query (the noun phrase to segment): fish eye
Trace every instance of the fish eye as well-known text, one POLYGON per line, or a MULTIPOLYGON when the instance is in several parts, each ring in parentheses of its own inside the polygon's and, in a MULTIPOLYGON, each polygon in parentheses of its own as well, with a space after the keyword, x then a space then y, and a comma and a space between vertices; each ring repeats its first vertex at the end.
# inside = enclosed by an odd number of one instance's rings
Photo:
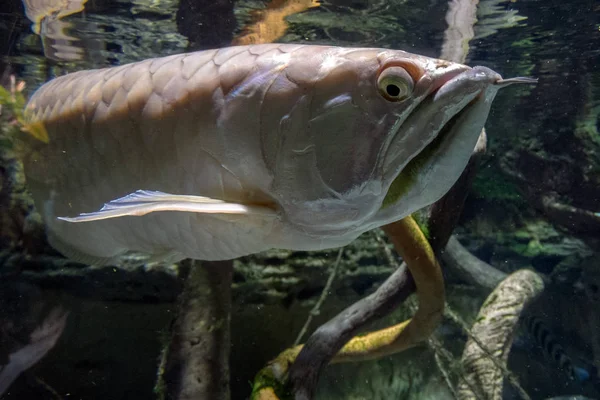
POLYGON ((377 85, 379 90, 383 97, 390 101, 396 102, 397 101, 401 101, 409 97, 412 93, 414 86, 414 82, 411 76, 404 68, 395 66, 387 68, 381 72, 377 80, 377 85))

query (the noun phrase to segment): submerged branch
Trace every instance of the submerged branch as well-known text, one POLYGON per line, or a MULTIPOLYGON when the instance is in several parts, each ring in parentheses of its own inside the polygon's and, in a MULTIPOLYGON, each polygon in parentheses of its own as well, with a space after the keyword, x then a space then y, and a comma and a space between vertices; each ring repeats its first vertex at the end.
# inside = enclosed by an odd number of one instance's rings
POLYGON ((464 63, 468 54, 469 46, 469 42, 474 36, 474 26, 477 20, 477 6, 478 0, 450 0, 449 5, 449 9, 446 15, 446 20, 448 27, 446 30, 440 58, 460 63, 464 63))
POLYGON ((451 237, 443 253, 442 258, 444 265, 461 279, 468 283, 487 290, 493 290, 507 275, 503 272, 493 267, 470 253, 455 237, 451 237))
POLYGON ((159 398, 173 400, 209 399, 214 400, 229 400, 229 361, 230 339, 231 287, 233 272, 233 261, 221 261, 217 262, 204 262, 200 265, 192 265, 183 291, 180 298, 179 313, 172 327, 172 335, 166 355, 163 374, 159 378, 163 381, 156 386, 165 393, 159 393, 159 398))
POLYGON ((243 28, 241 34, 234 38, 232 44, 237 45, 244 45, 274 42, 284 35, 288 28, 287 17, 303 12, 311 8, 320 6, 320 2, 315 0, 271 0, 264 10, 256 11, 252 14, 253 19, 252 23, 243 28))
POLYGON ((481 309, 471 330, 472 336, 469 337, 462 356, 462 365, 466 376, 459 382, 458 391, 460 400, 482 399, 491 400, 498 400, 502 398, 502 391, 504 376, 508 377, 509 381, 516 387, 522 398, 526 400, 530 399, 526 392, 522 389, 515 377, 507 370, 506 365, 513 338, 514 332, 523 309, 543 290, 543 282, 540 276, 529 270, 520 270, 510 275, 489 295, 481 309))
MULTIPOLYGON (((597 235, 600 231, 600 213, 596 210, 590 210, 576 207, 561 200, 560 195, 550 188, 542 186, 536 184, 532 184, 534 178, 526 176, 525 173, 515 169, 513 164, 517 164, 520 160, 515 158, 516 154, 503 160, 500 165, 503 172, 509 176, 518 183, 519 188, 529 203, 542 212, 548 219, 552 223, 562 227, 572 232, 584 235, 597 235)), ((546 160, 538 156, 527 155, 537 163, 544 163, 546 160)))
POLYGON ((568 204, 558 201, 555 195, 549 194, 542 194, 539 198, 540 207, 551 221, 559 225, 567 227, 572 231, 587 234, 596 234, 600 232, 600 213, 578 208, 568 204))
POLYGON ((405 261, 379 288, 376 292, 351 306, 315 331, 306 344, 290 348, 282 353, 257 375, 253 391, 253 399, 265 399, 274 393, 280 396, 286 392, 286 377, 289 377, 289 383, 296 399, 309 399, 313 397, 321 370, 330 363, 370 360, 399 352, 416 345, 426 339, 437 325, 443 313, 444 303, 444 291, 442 274, 433 252, 426 239, 411 216, 388 226, 384 229, 405 261), (413 288, 413 278, 419 300, 419 307, 413 319, 366 335, 354 338, 344 345, 363 326, 389 313, 407 298, 413 288), (412 279, 406 274, 406 266, 411 270, 412 279))
POLYGON ((321 369, 328 364, 335 354, 339 351, 348 340, 363 326, 374 321, 390 312, 405 300, 414 291, 414 281, 406 272, 406 263, 399 268, 375 292, 350 306, 335 317, 317 329, 310 337, 305 345, 301 345, 285 350, 258 373, 255 379, 252 400, 259 400, 267 393, 275 391, 280 397, 289 390, 285 386, 290 367, 296 360, 296 368, 301 367, 301 378, 296 374, 296 379, 312 379, 311 384, 315 386, 321 369), (301 358, 297 358, 302 350, 301 358), (314 373, 310 373, 314 367, 314 373))

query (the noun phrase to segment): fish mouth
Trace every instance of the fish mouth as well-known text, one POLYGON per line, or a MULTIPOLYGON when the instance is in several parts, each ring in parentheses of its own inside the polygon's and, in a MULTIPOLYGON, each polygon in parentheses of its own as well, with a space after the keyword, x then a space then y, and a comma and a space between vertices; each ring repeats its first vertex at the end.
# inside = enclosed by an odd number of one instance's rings
POLYGON ((442 127, 433 140, 426 145, 407 165, 405 168, 421 162, 423 158, 439 149, 445 140, 449 140, 453 129, 456 125, 461 116, 469 112, 469 110, 477 101, 477 97, 469 102, 466 106, 452 116, 442 127))
POLYGON ((481 90, 481 85, 469 85, 468 75, 472 74, 472 68, 447 71, 432 82, 427 94, 402 122, 399 128, 394 135, 386 151, 384 167, 388 179, 398 174, 412 158, 416 156, 439 136, 451 119, 462 112, 467 105, 473 100, 481 90))
POLYGON ((473 98, 466 106, 456 113, 444 124, 431 141, 424 146, 401 170, 392 182, 383 201, 382 209, 396 202, 402 196, 408 192, 417 178, 419 173, 425 168, 427 163, 431 161, 445 144, 453 139, 453 130, 461 119, 478 100, 473 98))
MULTIPOLYGON (((485 67, 475 67, 464 71, 440 78, 438 85, 412 112, 410 116, 403 123, 389 149, 393 159, 388 159, 387 168, 390 185, 383 201, 382 209, 409 195, 412 200, 421 202, 424 197, 431 197, 442 190, 430 186, 445 187, 447 183, 440 180, 437 176, 445 176, 453 180, 466 163, 487 118, 492 100, 500 85, 494 84, 502 79, 499 74, 485 67)), ((407 198, 403 203, 412 201, 407 198)))
POLYGON ((456 75, 445 82, 422 101, 407 119, 399 133, 409 140, 401 138, 395 142, 396 150, 401 153, 403 141, 413 149, 411 157, 396 156, 392 164, 388 164, 394 175, 389 177, 391 182, 381 208, 393 205, 397 212, 411 213, 438 200, 451 188, 465 168, 487 119, 492 102, 499 89, 514 84, 535 84, 537 80, 523 77, 504 79, 497 73, 487 67, 474 67, 456 75))
POLYGON ((459 120, 470 111, 479 99, 479 96, 477 96, 469 102, 461 109, 453 115, 450 118, 441 128, 432 140, 407 164, 407 167, 415 163, 420 163, 421 159, 429 154, 431 154, 441 147, 442 143, 446 140, 449 140, 453 130, 456 126, 459 120))

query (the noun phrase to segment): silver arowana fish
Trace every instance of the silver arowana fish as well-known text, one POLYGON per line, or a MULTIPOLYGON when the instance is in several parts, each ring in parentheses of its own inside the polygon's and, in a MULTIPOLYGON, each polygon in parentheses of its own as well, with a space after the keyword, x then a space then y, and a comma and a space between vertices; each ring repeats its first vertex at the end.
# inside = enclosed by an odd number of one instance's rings
POLYGON ((76 260, 98 264, 110 263, 127 252, 142 252, 175 260, 189 258, 208 260, 229 259, 273 248, 315 250, 344 246, 364 232, 399 219, 439 199, 451 187, 466 166, 498 89, 512 83, 532 83, 528 78, 503 79, 489 68, 467 66, 395 50, 283 44, 269 44, 226 48, 157 58, 117 67, 72 73, 47 82, 32 96, 26 110, 32 123, 44 123, 49 136, 49 144, 37 142, 24 160, 28 185, 47 226, 50 241, 59 251, 76 260))

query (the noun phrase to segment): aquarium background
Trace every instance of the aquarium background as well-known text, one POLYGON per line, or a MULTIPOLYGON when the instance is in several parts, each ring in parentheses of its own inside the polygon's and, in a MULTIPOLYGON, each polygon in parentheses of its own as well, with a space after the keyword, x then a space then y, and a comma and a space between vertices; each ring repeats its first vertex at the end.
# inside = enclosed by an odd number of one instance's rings
MULTIPOLYGON (((473 255, 497 269, 499 277, 528 267, 544 278, 545 290, 525 312, 535 321, 524 321, 516 332, 507 365, 532 400, 571 395, 600 398, 600 152, 600 3, 590 0, 480 0, 466 64, 487 66, 506 76, 533 76, 539 78, 539 85, 500 91, 486 125, 488 144, 453 237, 473 255), (570 376, 552 350, 560 346, 581 374, 570 376), (544 328, 543 340, 552 335, 552 347, 531 332, 544 328)), ((0 366, 9 354, 27 343, 28 335, 47 320, 64 327, 46 355, 17 378, 1 399, 153 399, 159 357, 189 264, 140 266, 136 265, 100 268, 81 265, 65 260, 47 244, 40 221, 25 190, 19 162, 3 150, 0 171, 0 366)), ((284 6, 286 2, 175 0, 22 0, 4 0, 0 5, 0 84, 9 88, 11 75, 25 82, 26 95, 48 80, 72 71, 118 65, 153 57, 224 46, 241 39, 258 12, 284 6)), ((231 328, 231 399, 248 399, 254 375, 272 358, 292 344, 324 287, 338 250, 311 253, 274 250, 235 260, 231 328)), ((306 3, 282 19, 287 24, 275 41, 394 48, 438 58, 444 43, 449 1, 399 1, 332 0, 306 3)), ((319 383, 317 399, 453 399, 431 346, 424 345, 380 360, 327 367, 319 383)), ((394 271, 379 240, 383 232, 366 233, 346 249, 328 296, 311 325, 312 330, 380 285, 394 271)), ((444 258, 448 305, 470 325, 496 282, 488 277, 464 276, 444 258)), ((462 329, 446 319, 434 335, 458 361, 467 337, 462 329)), ((404 306, 369 329, 386 326, 410 316, 410 306, 404 306)), ((517 399, 523 396, 505 381, 502 399, 517 399)), ((458 366, 449 363, 446 368, 453 372, 458 366)))

